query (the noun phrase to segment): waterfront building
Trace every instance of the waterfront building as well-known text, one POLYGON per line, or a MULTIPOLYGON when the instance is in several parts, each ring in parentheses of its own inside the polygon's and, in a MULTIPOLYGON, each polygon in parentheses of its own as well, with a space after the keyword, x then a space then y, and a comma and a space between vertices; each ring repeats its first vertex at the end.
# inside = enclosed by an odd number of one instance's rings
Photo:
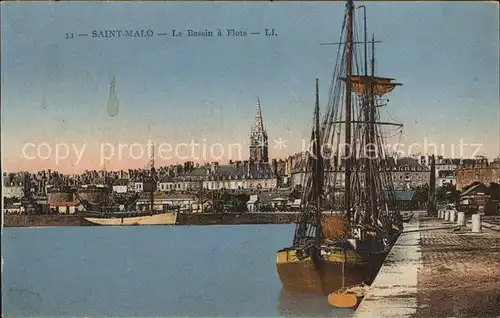
POLYGON ((6 214, 22 214, 24 211, 24 207, 19 202, 17 203, 9 204, 5 204, 3 208, 3 212, 6 214))
MULTIPOLYGON (((411 189, 428 184, 430 177, 430 168, 426 165, 421 163, 417 158, 405 157, 399 159, 387 158, 385 165, 386 169, 391 172, 392 179, 395 189, 400 190, 411 189)), ((344 172, 344 164, 335 164, 334 160, 325 159, 325 185, 337 189, 343 189, 345 185, 344 174, 339 172, 344 172)), ((292 183, 294 187, 302 184, 306 176, 306 155, 299 154, 294 156, 295 160, 295 164, 292 170, 292 183)), ((363 175, 359 174, 360 181, 363 185, 363 175)))
POLYGON ((137 193, 147 192, 151 192, 155 188, 156 184, 156 181, 152 180, 151 175, 150 177, 149 172, 143 173, 145 172, 138 172, 140 173, 135 173, 130 179, 128 183, 128 192, 137 193))
POLYGON ((220 165, 215 162, 206 168, 206 178, 203 182, 203 188, 210 190, 222 189, 241 190, 247 189, 252 190, 265 190, 276 189, 278 186, 278 177, 271 164, 263 162, 240 161, 236 161, 226 165, 220 165))
POLYGON ((460 194, 459 210, 466 212, 469 214, 478 213, 489 215, 497 215, 497 211, 498 201, 493 201, 490 194, 490 190, 486 185, 482 183, 478 183, 471 186, 460 194))
MULTIPOLYGON (((158 211, 177 210, 190 210, 193 204, 199 203, 199 199, 194 196, 186 194, 174 193, 168 194, 162 194, 154 196, 153 201, 154 209, 158 211)), ((146 195, 141 195, 136 204, 137 210, 140 211, 145 211, 150 209, 151 203, 151 198, 146 195)))
POLYGON ((430 180, 430 167, 414 158, 409 157, 406 157, 398 159, 393 163, 388 164, 392 170, 393 186, 394 184, 395 189, 401 190, 408 189, 412 189, 428 184, 430 180))
POLYGON ((500 183, 500 158, 495 159, 494 161, 490 163, 486 160, 481 158, 478 160, 472 161, 468 161, 460 166, 457 171, 456 180, 456 187, 460 190, 468 186, 474 182, 478 182, 486 184, 493 183, 500 183))
POLYGON ((158 182, 157 190, 161 192, 178 191, 187 191, 196 190, 201 188, 201 183, 203 179, 203 173, 200 177, 200 172, 198 168, 196 168, 193 162, 189 161, 181 165, 176 165, 168 167, 164 169, 160 169, 159 181, 158 182))
POLYGON ((120 194, 124 194, 128 193, 129 181, 128 179, 117 179, 113 184, 112 188, 114 193, 120 194))
POLYGON ((457 170, 460 165, 460 159, 450 158, 443 158, 442 156, 438 156, 436 160, 435 166, 436 176, 436 186, 439 187, 447 185, 447 184, 452 185, 456 185, 456 178, 457 170))
POLYGON ((24 194, 23 189, 23 184, 21 181, 14 179, 5 179, 5 177, 4 176, 3 193, 4 198, 15 198, 20 199, 22 198, 24 194))
POLYGON ((257 212, 258 210, 258 202, 259 200, 258 195, 251 195, 249 201, 246 203, 248 212, 257 212))
POLYGON ((64 214, 74 214, 78 212, 78 211, 82 211, 85 210, 82 204, 78 201, 49 201, 48 205, 49 205, 50 210, 57 212, 55 213, 64 214))
POLYGON ((170 176, 166 175, 161 177, 159 182, 158 183, 158 188, 157 186, 158 191, 163 192, 175 191, 176 189, 176 184, 174 178, 170 176))
POLYGON ((16 173, 3 173, 3 194, 4 198, 15 198, 20 199, 25 196, 25 192, 27 192, 27 195, 31 194, 35 195, 38 191, 38 182, 35 175, 27 172, 20 172, 16 173))

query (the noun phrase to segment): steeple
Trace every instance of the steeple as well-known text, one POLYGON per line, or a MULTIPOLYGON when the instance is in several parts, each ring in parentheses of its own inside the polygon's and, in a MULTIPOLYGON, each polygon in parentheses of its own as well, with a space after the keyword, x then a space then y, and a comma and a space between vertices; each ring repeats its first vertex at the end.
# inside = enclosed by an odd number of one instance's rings
POLYGON ((261 99, 257 98, 256 112, 254 122, 252 129, 252 134, 264 132, 263 122, 262 117, 261 107, 260 100, 261 99))
POLYGON ((255 162, 268 162, 268 139, 267 134, 264 128, 262 116, 261 106, 259 97, 257 99, 256 112, 253 125, 251 130, 250 141, 250 156, 249 160, 255 162))

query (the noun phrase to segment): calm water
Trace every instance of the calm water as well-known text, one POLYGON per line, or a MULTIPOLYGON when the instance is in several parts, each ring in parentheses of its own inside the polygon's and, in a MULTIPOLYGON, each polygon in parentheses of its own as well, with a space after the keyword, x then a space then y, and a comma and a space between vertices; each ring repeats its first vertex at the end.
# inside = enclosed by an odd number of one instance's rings
POLYGON ((280 282, 276 272, 276 251, 290 244, 293 233, 293 225, 242 225, 234 226, 166 227, 71 227, 43 228, 4 228, 2 246, 4 262, 3 289, 3 312, 6 317, 44 316, 49 317, 85 316, 97 317, 110 316, 169 317, 174 316, 207 317, 226 316, 265 317, 288 316, 350 316, 351 310, 332 310, 325 297, 317 296, 291 295, 282 291, 280 282))

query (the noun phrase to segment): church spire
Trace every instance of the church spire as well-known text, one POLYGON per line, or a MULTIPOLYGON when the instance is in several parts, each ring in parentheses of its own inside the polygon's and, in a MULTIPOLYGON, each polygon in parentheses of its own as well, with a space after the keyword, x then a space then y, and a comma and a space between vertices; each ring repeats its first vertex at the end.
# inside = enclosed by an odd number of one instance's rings
POLYGON ((256 112, 253 125, 251 130, 250 141, 250 161, 259 162, 268 162, 268 143, 267 134, 264 128, 262 116, 261 105, 260 100, 257 96, 256 112))
POLYGON ((262 114, 260 100, 257 96, 256 115, 255 113, 254 123, 252 129, 252 134, 266 133, 265 132, 263 123, 262 114))

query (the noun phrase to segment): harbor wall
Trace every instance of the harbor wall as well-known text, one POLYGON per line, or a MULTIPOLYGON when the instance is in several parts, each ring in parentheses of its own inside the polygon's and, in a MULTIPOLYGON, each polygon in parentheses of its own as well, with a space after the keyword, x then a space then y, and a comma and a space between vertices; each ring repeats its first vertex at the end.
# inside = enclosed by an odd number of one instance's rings
MULTIPOLYGON (((189 213, 191 214, 178 213, 176 225, 227 225, 250 224, 289 224, 294 223, 297 213, 228 213, 224 214, 214 213, 189 213)), ((83 216, 71 215, 4 215, 4 227, 31 227, 54 226, 92 226, 95 225, 85 220, 83 216)))
POLYGON ((88 226, 93 224, 86 221, 83 217, 74 215, 4 215, 4 227, 33 227, 56 226, 88 226))
POLYGON ((422 265, 422 255, 420 245, 421 235, 420 216, 425 215, 426 211, 418 211, 410 221, 410 222, 404 225, 405 229, 398 239, 385 260, 375 279, 371 285, 368 292, 356 310, 354 317, 405 317, 414 315, 417 310, 417 298, 418 272, 422 265))
POLYGON ((205 213, 179 214, 177 218, 177 225, 226 225, 249 224, 289 224, 294 223, 297 213, 265 213, 228 213, 224 214, 214 213, 205 213))

